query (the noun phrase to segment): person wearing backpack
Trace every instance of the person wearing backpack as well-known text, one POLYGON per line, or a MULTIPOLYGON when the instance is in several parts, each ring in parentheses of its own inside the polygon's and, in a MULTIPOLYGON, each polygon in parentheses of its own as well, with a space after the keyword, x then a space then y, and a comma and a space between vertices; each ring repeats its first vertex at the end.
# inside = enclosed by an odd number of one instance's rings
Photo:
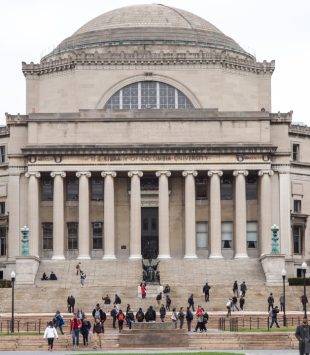
POLYGON ((183 329, 184 322, 185 316, 183 309, 183 307, 180 307, 180 309, 178 315, 178 319, 180 322, 180 329, 183 329))
POLYGON ((136 314, 136 318, 137 322, 143 322, 143 321, 145 317, 144 312, 143 314, 142 308, 139 308, 138 312, 136 314))
POLYGON ((112 327, 113 325, 113 329, 116 329, 116 323, 118 312, 117 307, 115 304, 113 308, 110 313, 110 314, 112 318, 113 322, 112 327))
POLYGON ((120 333, 123 329, 123 325, 125 318, 125 316, 123 312, 121 311, 123 310, 119 310, 119 312, 117 316, 118 321, 119 331, 120 333))
POLYGON ((101 322, 99 318, 95 318, 94 326, 93 326, 94 344, 94 349, 97 349, 97 340, 99 340, 99 347, 101 350, 102 346, 102 335, 104 332, 103 324, 101 322))
POLYGON ((99 318, 101 323, 103 324, 106 320, 106 313, 100 308, 100 304, 97 304, 95 308, 93 309, 92 314, 92 315, 94 319, 99 318))
POLYGON ((81 331, 81 333, 83 337, 83 344, 84 346, 88 346, 88 340, 89 332, 91 328, 91 324, 90 321, 87 320, 86 317, 85 317, 82 322, 81 331))
POLYGON ((161 322, 165 322, 164 321, 166 314, 166 310, 164 305, 162 304, 159 310, 161 322))
POLYGON ((208 282, 206 282, 206 283, 203 287, 203 292, 205 296, 205 302, 208 302, 209 300, 210 295, 209 294, 211 286, 208 285, 208 282))
POLYGON ((65 323, 63 318, 59 310, 57 310, 55 314, 54 319, 55 328, 59 327, 61 334, 64 335, 63 328, 63 327, 65 323))
POLYGON ((192 293, 188 299, 189 308, 192 308, 193 312, 195 312, 194 303, 194 296, 192 293))
POLYGON ((193 314, 190 309, 191 308, 187 307, 186 314, 185 319, 186 317, 188 332, 191 332, 191 325, 193 318, 193 314))
POLYGON ((156 296, 156 300, 159 307, 160 306, 162 299, 162 292, 161 292, 156 296))

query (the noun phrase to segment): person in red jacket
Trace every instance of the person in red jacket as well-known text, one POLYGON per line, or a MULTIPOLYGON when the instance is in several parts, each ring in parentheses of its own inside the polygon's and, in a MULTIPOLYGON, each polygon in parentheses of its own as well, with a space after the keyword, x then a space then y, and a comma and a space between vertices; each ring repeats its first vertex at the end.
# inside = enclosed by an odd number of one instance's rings
POLYGON ((77 346, 79 346, 79 337, 80 329, 82 324, 80 319, 78 318, 77 317, 76 313, 74 313, 74 315, 72 319, 70 321, 70 331, 72 338, 72 344, 74 348, 77 346))
POLYGON ((119 332, 121 332, 123 328, 123 324, 125 319, 125 316, 123 312, 121 311, 123 310, 119 310, 119 312, 117 316, 119 328, 119 332))

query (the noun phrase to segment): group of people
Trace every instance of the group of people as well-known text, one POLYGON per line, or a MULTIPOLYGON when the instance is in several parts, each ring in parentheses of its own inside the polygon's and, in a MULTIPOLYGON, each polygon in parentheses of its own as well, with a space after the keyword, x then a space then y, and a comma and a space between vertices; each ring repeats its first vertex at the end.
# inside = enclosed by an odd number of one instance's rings
POLYGON ((56 274, 52 271, 51 272, 49 278, 45 272, 43 272, 41 279, 42 281, 49 280, 57 280, 57 278, 56 274))
POLYGON ((240 286, 240 292, 239 294, 239 289, 238 282, 236 279, 233 284, 232 289, 233 297, 229 298, 226 304, 227 314, 226 316, 228 317, 230 316, 232 311, 235 311, 244 310, 245 302, 245 297, 247 289, 247 286, 244 280, 240 286), (239 303, 240 309, 238 306, 238 297, 239 299, 239 303))

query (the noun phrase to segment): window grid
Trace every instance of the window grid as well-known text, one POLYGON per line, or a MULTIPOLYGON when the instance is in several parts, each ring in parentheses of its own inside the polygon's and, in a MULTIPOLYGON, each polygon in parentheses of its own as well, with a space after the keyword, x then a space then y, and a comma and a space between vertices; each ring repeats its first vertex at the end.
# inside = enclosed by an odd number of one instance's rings
POLYGON ((51 177, 47 176, 43 176, 42 179, 42 201, 52 201, 53 199, 53 181, 51 177))
POLYGON ((222 246, 223 249, 230 249, 232 248, 233 232, 233 223, 231 222, 222 222, 221 227, 222 246))
POLYGON ((180 91, 174 87, 165 83, 152 81, 142 81, 144 82, 133 83, 122 88, 114 94, 112 96, 107 102, 104 109, 111 110, 116 110, 123 109, 127 110, 136 109, 186 109, 194 107, 190 100, 180 91))
POLYGON ((6 161, 6 147, 4 146, 0 146, 0 163, 5 163, 6 161))
POLYGON ((68 250, 73 250, 78 249, 78 223, 76 222, 69 222, 67 223, 68 237, 68 250))
POLYGON ((6 256, 7 250, 7 228, 5 227, 0 227, 0 256, 6 256))
POLYGON ((197 222, 196 225, 196 234, 197 248, 206 249, 208 248, 208 222, 197 222))
POLYGON ((94 222, 92 223, 93 239, 93 249, 102 249, 103 243, 103 232, 102 234, 103 228, 103 223, 101 222, 94 222))
POLYGON ((42 223, 42 232, 43 246, 43 250, 53 250, 53 223, 42 223))
POLYGON ((257 247, 257 226, 258 226, 257 222, 247 222, 247 232, 246 230, 247 236, 247 248, 252 249, 258 248, 257 247))

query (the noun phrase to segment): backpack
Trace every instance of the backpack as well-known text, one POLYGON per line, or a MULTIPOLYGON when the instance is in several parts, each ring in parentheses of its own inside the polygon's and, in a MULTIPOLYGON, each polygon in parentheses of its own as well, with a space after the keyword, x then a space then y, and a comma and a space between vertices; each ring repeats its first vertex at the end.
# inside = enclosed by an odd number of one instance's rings
POLYGON ((138 312, 136 316, 137 320, 139 321, 143 321, 144 318, 142 313, 140 312, 138 312))
POLYGON ((124 320, 124 314, 122 313, 121 312, 118 316, 119 321, 120 320, 124 320))
POLYGON ((158 301, 162 299, 161 293, 160 295, 159 293, 156 297, 157 302, 158 301))
POLYGON ((100 310, 96 310, 95 313, 94 317, 95 315, 95 318, 100 318, 100 310))

